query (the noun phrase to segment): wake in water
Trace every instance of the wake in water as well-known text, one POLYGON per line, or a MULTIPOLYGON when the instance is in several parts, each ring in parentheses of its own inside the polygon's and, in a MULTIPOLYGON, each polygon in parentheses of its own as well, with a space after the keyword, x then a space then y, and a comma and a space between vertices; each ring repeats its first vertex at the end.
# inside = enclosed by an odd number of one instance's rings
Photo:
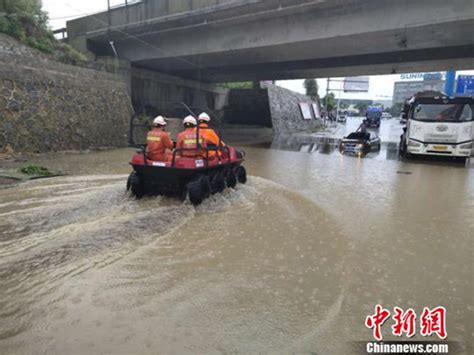
MULTIPOLYGON (((288 323, 302 310, 301 305, 316 301, 316 290, 305 284, 313 279, 323 284, 335 276, 328 274, 320 275, 318 264, 326 262, 328 256, 321 247, 324 228, 330 224, 319 208, 303 197, 265 179, 251 177, 248 183, 212 196, 198 207, 172 198, 152 197, 136 200, 125 191, 125 175, 58 178, 32 182, 13 189, 0 192, 0 347, 9 351, 31 349, 37 337, 48 336, 50 340, 44 351, 57 351, 56 343, 68 340, 68 330, 78 329, 79 334, 89 334, 95 313, 99 312, 114 324, 116 315, 125 312, 124 319, 143 327, 141 314, 130 314, 130 304, 143 305, 145 314, 154 314, 161 309, 160 317, 173 308, 189 321, 192 328, 197 328, 200 321, 208 324, 209 335, 225 332, 229 338, 238 325, 222 327, 217 319, 215 324, 199 317, 200 301, 194 296, 200 292, 203 301, 227 316, 227 322, 239 311, 232 306, 233 293, 247 295, 247 289, 261 290, 255 300, 261 309, 255 307, 254 312, 267 311, 266 297, 273 297, 281 308, 276 309, 275 318, 288 323), (212 299, 217 292, 227 303, 212 299), (312 236, 317 229, 319 238, 312 236), (186 311, 179 309, 184 302, 186 311)), ((341 292, 339 286, 327 287, 318 298, 325 310, 341 292)), ((268 336, 276 332, 271 323, 262 326, 256 318, 253 327, 264 329, 268 336)), ((139 340, 129 350, 144 351, 139 340)), ((115 342, 105 344, 111 352, 116 352, 115 342)), ((103 343, 104 338, 96 339, 93 331, 88 338, 103 343)), ((313 328, 304 326, 300 331, 307 332, 313 328)), ((115 336, 122 339, 127 335, 119 333, 115 336)), ((160 318, 154 324, 167 322, 160 318)), ((238 350, 235 341, 231 349, 238 350)))
MULTIPOLYGON (((49 293, 62 282, 63 278, 80 274, 91 268, 102 267, 120 259, 138 248, 166 235, 191 220, 196 213, 218 213, 243 197, 238 191, 228 190, 222 194, 214 196, 196 210, 190 203, 158 196, 137 200, 129 196, 124 187, 125 176, 93 176, 71 177, 29 182, 16 188, 0 191, 0 255, 1 305, 0 318, 18 315, 17 308, 19 299, 25 304, 34 303, 43 295, 49 293)), ((0 338, 13 334, 9 326, 10 322, 1 321, 0 338)))

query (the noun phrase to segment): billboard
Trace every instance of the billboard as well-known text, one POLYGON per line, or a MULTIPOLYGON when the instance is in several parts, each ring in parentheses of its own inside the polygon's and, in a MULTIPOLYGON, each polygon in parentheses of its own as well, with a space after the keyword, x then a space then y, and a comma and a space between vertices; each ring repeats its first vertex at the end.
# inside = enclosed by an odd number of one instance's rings
POLYGON ((456 94, 461 95, 474 95, 474 75, 459 75, 457 81, 456 94))
POLYGON ((359 76, 357 77, 353 77, 345 78, 344 81, 344 92, 368 92, 369 90, 369 77, 367 76, 359 76))
POLYGON ((310 120, 314 117, 312 117, 310 105, 307 103, 302 102, 300 104, 299 102, 300 109, 304 120, 310 120))
POLYGON ((319 104, 315 103, 312 103, 312 107, 314 115, 315 118, 317 119, 321 119, 321 116, 319 104))
POLYGON ((400 75, 400 80, 420 80, 431 81, 435 80, 436 81, 441 80, 445 80, 446 78, 446 73, 444 72, 428 72, 426 73, 405 73, 400 75))

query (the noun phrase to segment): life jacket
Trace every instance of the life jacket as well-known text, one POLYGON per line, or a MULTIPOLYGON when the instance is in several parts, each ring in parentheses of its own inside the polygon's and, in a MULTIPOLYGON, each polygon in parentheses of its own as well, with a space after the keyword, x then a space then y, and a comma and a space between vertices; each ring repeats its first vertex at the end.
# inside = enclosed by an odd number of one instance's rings
MULTIPOLYGON (((221 139, 220 141, 219 137, 213 129, 209 127, 207 123, 200 123, 199 130, 206 142, 207 146, 212 145, 216 146, 217 148, 220 142, 221 146, 225 146, 225 144, 221 139)), ((212 157, 216 155, 216 151, 209 151, 209 156, 212 157)))
POLYGON ((187 128, 182 132, 178 134, 177 139, 177 149, 186 149, 177 153, 180 155, 186 157, 199 157, 197 156, 206 157, 205 147, 206 149, 206 142, 204 137, 201 132, 199 135, 199 144, 201 145, 201 149, 197 149, 197 139, 196 132, 194 128, 187 128))
POLYGON ((161 128, 154 128, 148 132, 147 139, 147 155, 150 160, 159 161, 165 161, 169 160, 169 150, 173 149, 173 143, 168 133, 161 128))

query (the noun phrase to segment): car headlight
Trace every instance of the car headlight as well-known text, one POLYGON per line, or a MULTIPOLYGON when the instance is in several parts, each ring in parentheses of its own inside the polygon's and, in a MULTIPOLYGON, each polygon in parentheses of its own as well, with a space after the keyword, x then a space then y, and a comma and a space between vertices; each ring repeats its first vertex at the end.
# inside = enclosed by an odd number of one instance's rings
POLYGON ((471 142, 469 143, 463 144, 458 147, 461 149, 472 149, 473 145, 473 143, 471 142))
POLYGON ((357 144, 357 148, 362 148, 365 146, 362 144, 357 144))
POLYGON ((422 144, 411 140, 410 140, 408 144, 408 146, 413 147, 420 147, 421 145, 422 144))

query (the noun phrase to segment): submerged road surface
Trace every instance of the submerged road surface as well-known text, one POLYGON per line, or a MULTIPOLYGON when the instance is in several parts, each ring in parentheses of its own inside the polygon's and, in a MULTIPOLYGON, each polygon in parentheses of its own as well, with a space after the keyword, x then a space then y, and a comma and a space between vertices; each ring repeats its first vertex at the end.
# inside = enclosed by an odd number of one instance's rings
MULTIPOLYGON (((456 341, 466 355, 473 353, 473 284, 474 176, 472 167, 448 162, 421 161, 401 162, 396 159, 396 145, 401 127, 393 120, 384 122, 380 131, 384 143, 381 151, 362 159, 340 155, 335 149, 337 141, 329 137, 277 139, 271 144, 247 147, 247 168, 251 176, 247 184, 213 197, 197 208, 173 199, 157 197, 134 200, 125 193, 127 162, 133 150, 128 149, 80 155, 56 155, 38 159, 38 163, 69 172, 71 176, 30 182, 14 188, 0 190, 0 353, 118 353, 311 352, 321 354, 356 354, 355 342, 373 340, 372 331, 364 326, 366 316, 373 313, 377 302, 389 309, 398 306, 404 309, 412 308, 420 315, 424 307, 446 306, 448 340, 456 341)), ((334 129, 334 135, 340 136, 358 125, 359 120, 352 119, 334 129)), ((382 329, 384 340, 393 339, 388 322, 382 329)), ((417 334, 413 339, 426 340, 417 334)))

